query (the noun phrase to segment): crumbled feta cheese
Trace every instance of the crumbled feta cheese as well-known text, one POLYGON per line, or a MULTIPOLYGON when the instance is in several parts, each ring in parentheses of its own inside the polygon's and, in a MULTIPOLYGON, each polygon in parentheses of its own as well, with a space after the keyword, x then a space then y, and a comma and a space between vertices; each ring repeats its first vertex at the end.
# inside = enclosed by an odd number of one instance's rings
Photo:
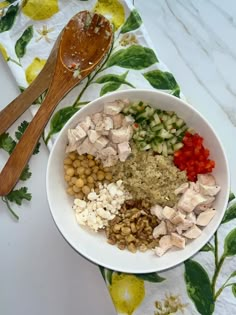
POLYGON ((130 199, 130 195, 125 191, 121 179, 115 183, 112 183, 108 185, 99 183, 99 192, 97 193, 93 191, 88 194, 88 202, 79 199, 75 199, 73 207, 77 221, 80 225, 86 225, 93 230, 97 232, 98 230, 103 228, 108 225, 108 221, 113 219, 120 209, 122 204, 128 199, 130 199))

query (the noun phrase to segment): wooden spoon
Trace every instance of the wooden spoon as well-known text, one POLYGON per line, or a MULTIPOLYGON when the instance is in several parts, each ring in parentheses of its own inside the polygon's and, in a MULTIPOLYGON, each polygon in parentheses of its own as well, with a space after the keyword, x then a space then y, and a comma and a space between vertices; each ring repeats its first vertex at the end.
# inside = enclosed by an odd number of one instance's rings
POLYGON ((92 14, 87 11, 83 11, 75 15, 69 22, 63 31, 61 37, 54 74, 48 91, 44 101, 10 156, 0 175, 0 196, 5 196, 13 189, 29 159, 30 158, 43 130, 59 101, 76 85, 96 68, 110 48, 113 37, 112 28, 108 20, 104 17, 98 14, 92 14))
POLYGON ((49 57, 45 65, 34 81, 30 84, 28 88, 26 89, 0 112, 0 135, 6 131, 33 103, 49 86, 51 81, 52 75, 54 71, 58 49, 60 35, 56 41, 49 57))

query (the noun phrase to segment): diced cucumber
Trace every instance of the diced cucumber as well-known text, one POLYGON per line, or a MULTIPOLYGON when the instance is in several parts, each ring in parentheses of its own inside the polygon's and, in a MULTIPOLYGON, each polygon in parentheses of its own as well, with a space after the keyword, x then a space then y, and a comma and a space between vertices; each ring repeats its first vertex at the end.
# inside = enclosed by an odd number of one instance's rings
POLYGON ((176 131, 175 135, 178 136, 187 130, 189 128, 185 125, 184 124, 181 128, 176 131))
POLYGON ((173 130, 173 125, 171 124, 167 125, 166 124, 166 128, 169 132, 172 128, 173 130))
POLYGON ((154 117, 154 121, 156 124, 160 124, 161 122, 161 121, 157 113, 154 113, 153 119, 154 117))
POLYGON ((152 126, 152 131, 155 131, 153 132, 158 131, 164 128, 164 125, 162 124, 158 124, 160 125, 157 125, 153 127, 152 126))
POLYGON ((168 139, 172 137, 172 133, 171 135, 167 130, 163 129, 161 129, 158 134, 159 137, 164 139, 168 139))
POLYGON ((173 138, 168 141, 172 144, 172 145, 178 142, 176 141, 178 140, 176 136, 173 137, 173 138))
POLYGON ((140 150, 145 151, 146 151, 150 149, 151 149, 151 145, 149 144, 148 144, 145 146, 140 150))
POLYGON ((170 147, 171 148, 167 148, 167 153, 169 154, 173 154, 174 152, 174 150, 170 147))
POLYGON ((182 148, 183 147, 183 143, 177 143, 173 145, 173 150, 176 151, 182 148))
POLYGON ((185 124, 184 120, 180 118, 178 118, 176 122, 176 126, 179 128, 185 124))
POLYGON ((167 145, 164 141, 162 144, 162 154, 165 156, 169 155, 168 154, 167 149, 167 145))

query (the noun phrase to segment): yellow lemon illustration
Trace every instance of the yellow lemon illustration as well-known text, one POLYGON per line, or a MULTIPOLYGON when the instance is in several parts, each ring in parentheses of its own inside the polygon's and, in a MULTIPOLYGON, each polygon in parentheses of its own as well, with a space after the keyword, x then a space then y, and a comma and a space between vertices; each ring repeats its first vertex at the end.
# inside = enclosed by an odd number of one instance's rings
POLYGON ((112 283, 109 289, 113 302, 118 312, 129 315, 132 315, 135 310, 141 303, 145 295, 145 291, 144 282, 142 279, 138 279, 135 275, 121 274, 120 275, 113 273, 112 279, 112 283))
POLYGON ((124 8, 121 3, 117 0, 98 0, 94 8, 94 12, 104 15, 105 17, 109 19, 114 26, 114 30, 116 31, 124 22, 125 20, 125 13, 124 8))
POLYGON ((22 6, 22 12, 27 16, 34 20, 44 20, 49 18, 59 11, 58 2, 58 0, 24 0, 22 6))
POLYGON ((3 56, 4 60, 7 61, 9 60, 9 57, 6 50, 4 46, 0 43, 0 51, 3 56))
POLYGON ((25 72, 26 76, 26 80, 30 85, 37 76, 42 69, 46 62, 46 60, 42 59, 40 59, 36 57, 33 61, 27 68, 25 72))
POLYGON ((7 1, 4 1, 0 3, 0 9, 2 9, 10 5, 11 4, 7 1))

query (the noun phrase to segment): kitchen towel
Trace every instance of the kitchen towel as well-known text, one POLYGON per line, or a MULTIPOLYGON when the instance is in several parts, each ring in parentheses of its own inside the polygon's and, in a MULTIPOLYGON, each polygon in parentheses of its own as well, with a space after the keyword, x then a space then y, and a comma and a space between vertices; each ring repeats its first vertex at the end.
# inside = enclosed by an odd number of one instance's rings
MULTIPOLYGON (((104 15, 109 18, 114 28, 115 34, 113 48, 100 69, 71 91, 60 103, 53 114, 43 134, 43 138, 50 149, 60 130, 69 118, 84 105, 102 95, 120 89, 146 88, 163 90, 178 97, 183 97, 176 81, 173 76, 154 50, 139 14, 129 1, 119 0, 90 0, 86 1, 72 0, 34 0, 16 1, 0 2, 0 51, 12 72, 19 87, 23 91, 34 79, 43 67, 59 33, 73 15, 77 12, 84 10, 95 11, 104 15)), ((231 193, 229 206, 221 225, 211 241, 206 244, 199 253, 179 266, 164 272, 138 275, 120 273, 99 267, 114 303, 118 314, 139 315, 192 314, 223 314, 234 313, 236 306, 236 229, 235 230, 236 206, 231 193)), ((30 109, 33 116, 45 97, 41 95, 30 109)))

